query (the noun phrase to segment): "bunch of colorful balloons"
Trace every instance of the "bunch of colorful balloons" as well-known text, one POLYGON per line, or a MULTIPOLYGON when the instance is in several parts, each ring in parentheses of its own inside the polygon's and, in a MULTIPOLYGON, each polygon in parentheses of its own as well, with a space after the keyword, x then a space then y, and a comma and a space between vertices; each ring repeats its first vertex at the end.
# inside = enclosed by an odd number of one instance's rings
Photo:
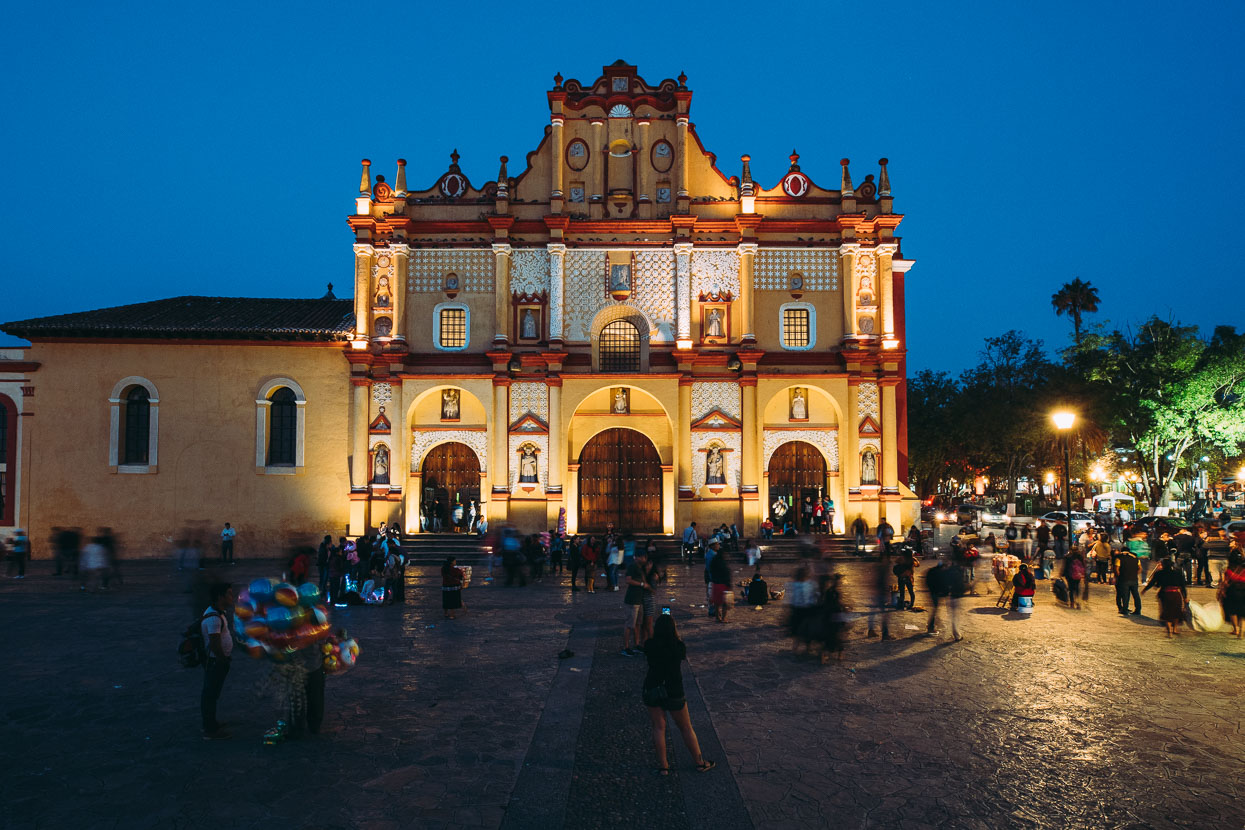
POLYGON ((282 661, 298 650, 318 643, 332 636, 328 611, 323 603, 319 589, 315 584, 307 583, 297 588, 287 583, 261 578, 253 581, 237 598, 235 606, 235 632, 239 643, 253 658, 267 657, 282 661))
POLYGON ((353 638, 339 639, 335 634, 319 646, 324 656, 323 663, 326 674, 339 674, 349 669, 355 664, 359 651, 359 646, 353 638))

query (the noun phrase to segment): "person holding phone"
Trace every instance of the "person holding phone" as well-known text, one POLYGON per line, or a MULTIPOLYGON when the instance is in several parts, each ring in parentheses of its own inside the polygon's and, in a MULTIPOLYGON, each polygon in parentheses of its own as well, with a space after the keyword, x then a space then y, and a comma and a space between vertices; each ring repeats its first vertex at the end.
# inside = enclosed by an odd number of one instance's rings
POLYGON ((669 614, 663 613, 655 620, 653 637, 645 641, 645 654, 649 667, 642 686, 642 699, 649 712, 657 762, 656 773, 662 777, 670 775, 666 743, 666 719, 668 714, 677 727, 698 771, 706 772, 716 767, 716 762, 703 758, 696 734, 690 720, 681 673, 681 662, 686 659, 686 646, 679 637, 674 620, 669 614))

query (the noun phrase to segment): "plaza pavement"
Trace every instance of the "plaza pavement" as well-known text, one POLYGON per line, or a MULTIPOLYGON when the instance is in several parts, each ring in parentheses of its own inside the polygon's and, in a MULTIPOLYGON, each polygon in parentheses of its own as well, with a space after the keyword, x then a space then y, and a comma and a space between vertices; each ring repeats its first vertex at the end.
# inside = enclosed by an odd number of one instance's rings
MULTIPOLYGON (((691 714, 705 752, 719 769, 697 774, 676 733, 670 735, 672 777, 655 777, 647 716, 638 699, 645 661, 618 655, 622 593, 571 594, 562 579, 512 589, 477 581, 464 593, 468 611, 452 622, 442 621, 435 573, 411 572, 406 606, 337 609, 336 616, 363 646, 358 667, 328 681, 326 722, 321 735, 264 748, 259 736, 275 719, 275 708, 254 694, 266 664, 236 655, 219 710, 234 740, 204 743, 198 731, 199 671, 178 668, 174 653, 181 628, 194 617, 181 575, 165 563, 128 563, 122 590, 86 595, 38 561, 25 581, 0 580, 0 625, 6 634, 0 700, 0 752, 5 784, 0 826, 7 828, 613 828, 1143 828, 1244 826, 1241 682, 1245 674, 1245 645, 1223 633, 1165 639, 1149 593, 1145 618, 1119 618, 1106 587, 1092 586, 1088 611, 1059 608, 1042 582, 1032 619, 1001 617, 990 595, 964 600, 962 643, 926 636, 924 615, 891 613, 892 642, 865 639, 863 623, 854 625, 841 667, 793 657, 781 631, 781 609, 737 607, 726 626, 706 618, 700 570, 680 572, 659 596, 673 607, 691 656, 685 671, 691 714)), ((849 596, 861 608, 872 565, 845 563, 849 596)), ((274 572, 274 564, 245 561, 227 571, 237 584, 274 572)), ((1210 590, 1192 589, 1194 600, 1208 601, 1210 590)))

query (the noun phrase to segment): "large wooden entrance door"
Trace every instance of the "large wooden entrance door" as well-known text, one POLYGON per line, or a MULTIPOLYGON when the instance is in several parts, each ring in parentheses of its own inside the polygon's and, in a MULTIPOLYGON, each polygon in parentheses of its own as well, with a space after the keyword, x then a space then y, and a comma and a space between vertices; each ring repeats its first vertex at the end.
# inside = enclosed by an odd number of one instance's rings
POLYGON ((642 433, 632 429, 612 428, 597 434, 584 447, 579 457, 578 492, 578 527, 581 532, 602 532, 611 521, 617 530, 649 533, 662 531, 662 472, 660 458, 652 442, 642 433))
POLYGON ((451 519, 454 504, 462 503, 465 514, 467 505, 480 499, 480 464, 475 452, 463 443, 451 442, 438 445, 431 449, 425 457, 422 467, 423 491, 421 505, 426 529, 433 529, 435 519, 442 530, 452 530, 451 519))
POLYGON ((777 448, 770 458, 768 484, 770 505, 766 506, 777 528, 781 526, 774 503, 780 499, 786 503, 787 510, 781 522, 792 522, 799 531, 809 530, 803 505, 807 498, 811 504, 824 495, 826 486, 826 464, 822 453, 812 444, 797 441, 785 443, 777 448))

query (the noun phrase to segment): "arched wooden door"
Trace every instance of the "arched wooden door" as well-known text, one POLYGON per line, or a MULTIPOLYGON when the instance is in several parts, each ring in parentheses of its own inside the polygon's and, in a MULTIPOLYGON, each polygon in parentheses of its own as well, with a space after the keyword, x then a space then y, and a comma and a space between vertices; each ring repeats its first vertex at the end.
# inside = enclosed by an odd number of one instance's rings
POLYGON ((649 533, 662 531, 662 472, 660 458, 652 442, 642 433, 632 429, 614 428, 597 433, 584 447, 579 457, 578 492, 578 525, 580 532, 602 532, 611 521, 618 530, 649 533))
POLYGON ((457 503, 464 504, 464 510, 469 503, 480 499, 480 464, 475 452, 464 443, 452 442, 435 446, 426 454, 422 467, 423 497, 420 504, 429 528, 433 526, 431 520, 435 515, 443 530, 450 530, 453 506, 457 503))
POLYGON ((777 448, 771 457, 768 468, 769 512, 776 526, 781 527, 781 523, 792 522, 799 531, 807 530, 807 516, 802 507, 807 498, 810 505, 825 494, 827 484, 825 459, 821 452, 811 444, 797 441, 783 444, 777 448), (788 507, 780 521, 774 506, 780 498, 788 507))

